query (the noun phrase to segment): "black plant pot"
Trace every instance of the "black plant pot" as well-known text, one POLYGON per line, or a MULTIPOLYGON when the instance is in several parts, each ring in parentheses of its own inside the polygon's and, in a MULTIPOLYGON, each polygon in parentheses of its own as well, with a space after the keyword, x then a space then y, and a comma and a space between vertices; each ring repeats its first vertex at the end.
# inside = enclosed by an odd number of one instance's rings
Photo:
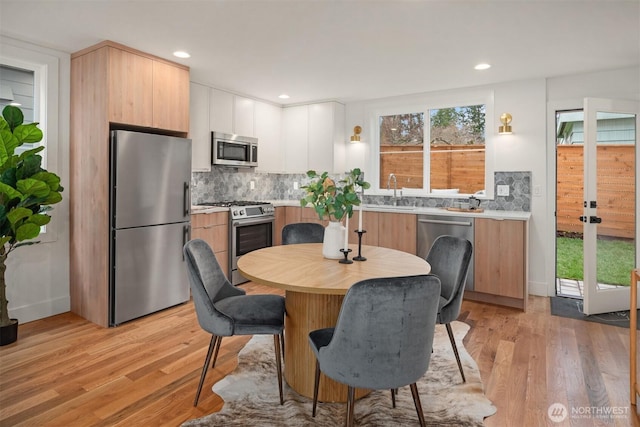
POLYGON ((17 341, 18 335, 18 319, 10 319, 11 323, 7 326, 0 327, 0 346, 11 344, 17 341))

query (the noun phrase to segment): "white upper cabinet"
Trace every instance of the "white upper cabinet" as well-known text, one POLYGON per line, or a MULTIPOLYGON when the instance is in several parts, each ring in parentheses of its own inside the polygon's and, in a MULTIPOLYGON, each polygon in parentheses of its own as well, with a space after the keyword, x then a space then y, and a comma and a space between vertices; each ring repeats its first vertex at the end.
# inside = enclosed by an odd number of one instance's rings
POLYGON ((345 173, 345 105, 335 102, 326 102, 288 107, 284 108, 192 82, 190 104, 190 136, 193 142, 192 171, 211 171, 211 131, 254 137, 258 138, 258 164, 257 171, 276 173, 305 173, 311 168, 318 172, 345 173))
POLYGON ((315 170, 320 173, 324 171, 344 173, 345 158, 344 105, 334 102, 326 102, 301 106, 284 108, 283 119, 283 135, 285 155, 285 166, 286 172, 303 173, 310 169, 315 170))
POLYGON ((211 132, 214 131, 258 138, 258 158, 259 166, 257 170, 263 172, 276 172, 281 173, 285 171, 282 138, 282 108, 274 105, 239 96, 228 92, 191 82, 190 87, 190 137, 192 141, 192 171, 211 171, 211 132))
POLYGON ((283 134, 285 166, 286 172, 295 173, 305 173, 308 169, 308 131, 309 109, 306 104, 301 106, 288 107, 283 109, 283 134))
POLYGON ((309 105, 308 142, 308 169, 312 169, 318 172, 326 171, 338 173, 344 172, 344 157, 345 153, 344 146, 345 142, 344 131, 344 105, 334 102, 317 103, 309 105))
POLYGON ((257 101, 255 101, 255 135, 258 139, 258 165, 257 170, 261 172, 270 172, 281 173, 285 171, 282 138, 282 108, 277 106, 257 101))
POLYGON ((234 105, 234 95, 228 92, 216 89, 211 89, 210 110, 210 123, 212 131, 221 132, 230 134, 234 133, 233 121, 234 105))
POLYGON ((237 135, 255 137, 255 100, 239 96, 232 93, 212 88, 212 93, 210 103, 210 113, 211 129, 214 131, 237 135))
POLYGON ((192 82, 190 84, 190 124, 189 137, 192 141, 192 171, 211 171, 211 141, 209 117, 210 97, 210 88, 203 85, 192 82))
POLYGON ((242 97, 235 95, 234 98, 234 133, 239 135, 246 136, 255 137, 255 101, 252 99, 242 97))

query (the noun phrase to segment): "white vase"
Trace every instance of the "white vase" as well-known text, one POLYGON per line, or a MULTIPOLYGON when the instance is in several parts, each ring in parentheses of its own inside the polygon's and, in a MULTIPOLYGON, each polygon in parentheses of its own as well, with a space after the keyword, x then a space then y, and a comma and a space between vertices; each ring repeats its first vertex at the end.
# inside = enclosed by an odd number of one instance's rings
POLYGON ((330 259, 339 259, 343 258, 343 254, 339 251, 344 247, 344 238, 346 231, 345 227, 340 222, 332 221, 325 228, 323 244, 323 250, 322 252, 324 257, 330 259))

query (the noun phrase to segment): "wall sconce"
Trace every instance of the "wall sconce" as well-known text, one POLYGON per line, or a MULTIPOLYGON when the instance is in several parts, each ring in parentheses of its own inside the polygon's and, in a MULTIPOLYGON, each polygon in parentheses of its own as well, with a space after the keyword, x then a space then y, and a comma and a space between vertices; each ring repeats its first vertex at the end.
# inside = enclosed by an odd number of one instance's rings
POLYGON ((351 143, 355 143, 360 142, 360 134, 362 130, 363 129, 359 126, 355 126, 353 130, 354 134, 350 137, 350 141, 351 143))
POLYGON ((503 125, 499 126, 499 130, 498 133, 501 134, 512 134, 512 128, 510 125, 512 118, 511 114, 507 113, 503 113, 500 117, 500 121, 501 121, 503 125))

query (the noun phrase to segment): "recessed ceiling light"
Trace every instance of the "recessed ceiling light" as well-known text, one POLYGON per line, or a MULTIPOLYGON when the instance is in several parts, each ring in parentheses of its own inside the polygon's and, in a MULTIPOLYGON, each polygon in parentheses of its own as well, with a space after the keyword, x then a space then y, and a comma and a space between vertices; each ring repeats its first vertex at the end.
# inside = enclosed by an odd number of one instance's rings
POLYGON ((282 94, 278 96, 278 98, 283 99, 288 99, 290 98, 289 95, 285 94, 282 94))
POLYGON ((175 56, 179 58, 190 58, 191 55, 188 53, 184 51, 176 51, 172 54, 175 56))
POLYGON ((474 68, 476 70, 485 70, 490 68, 491 66, 490 64, 484 63, 479 63, 481 64, 477 64, 474 68))

